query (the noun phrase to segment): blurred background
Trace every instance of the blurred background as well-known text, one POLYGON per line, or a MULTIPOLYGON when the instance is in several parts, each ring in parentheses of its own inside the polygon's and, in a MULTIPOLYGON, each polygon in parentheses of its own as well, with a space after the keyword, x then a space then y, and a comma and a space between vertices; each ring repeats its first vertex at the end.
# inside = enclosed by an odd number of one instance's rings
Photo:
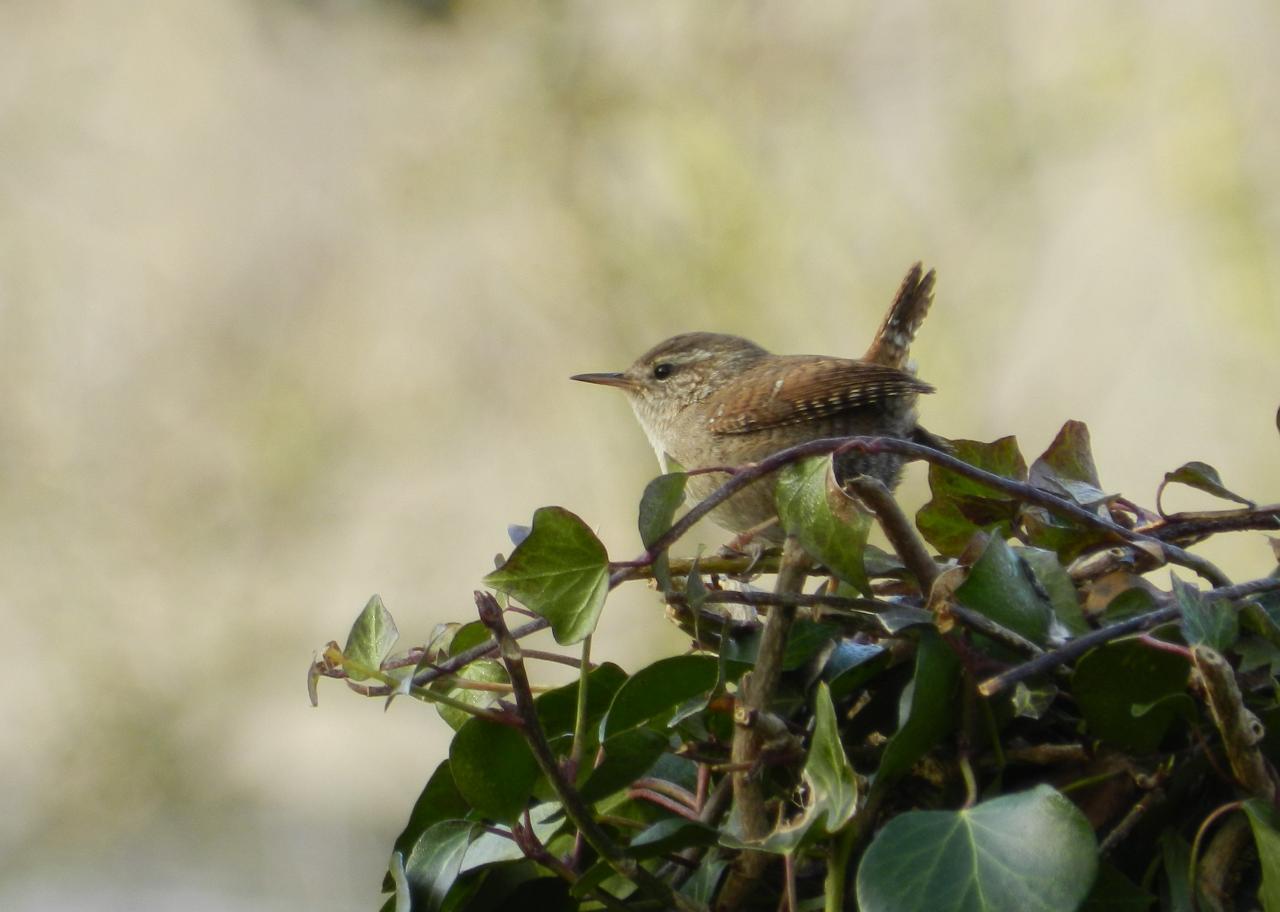
MULTIPOLYGON (((241 0, 105 3, 49 0, 0 4, 0 616, 9 668, 0 709, 0 909, 373 909, 391 843, 450 736, 431 708, 403 699, 389 709, 323 680, 318 710, 308 706, 303 678, 314 651, 345 633, 370 594, 381 592, 408 645, 423 642, 437 622, 472 617, 471 590, 537 506, 557 502, 583 515, 619 559, 639 552, 633 509, 655 462, 621 395, 568 382, 570 373, 621 368, 656 341, 689 328, 740 332, 777 351, 859 355, 909 263, 920 258, 940 273, 936 304, 915 348, 921 375, 939 388, 921 407, 932 431, 980 440, 1016 433, 1030 462, 1068 417, 1089 422, 1103 485, 1149 505, 1163 472, 1193 458, 1214 463, 1229 486, 1265 502, 1280 499, 1280 290, 1280 82, 1274 76, 1280 9, 1268 1, 941 3, 437 2, 241 0)), ((649 592, 612 601, 594 652, 632 669, 681 645, 649 592)), ((1256 534, 1207 552, 1240 579, 1268 573, 1275 561, 1256 534)), ((928 497, 917 466, 902 489, 912 510, 928 497)), ((1209 505, 1175 492, 1172 508, 1209 505)))

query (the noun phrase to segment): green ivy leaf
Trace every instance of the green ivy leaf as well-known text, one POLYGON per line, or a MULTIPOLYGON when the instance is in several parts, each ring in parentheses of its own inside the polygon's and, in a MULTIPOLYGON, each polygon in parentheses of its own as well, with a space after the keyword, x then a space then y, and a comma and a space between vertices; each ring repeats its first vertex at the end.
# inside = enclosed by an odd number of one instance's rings
POLYGON ((1162 516, 1166 515, 1160 503, 1163 490, 1167 485, 1176 483, 1188 486, 1220 498, 1234 502, 1249 508, 1256 506, 1254 502, 1235 493, 1224 486, 1216 469, 1212 466, 1203 462, 1193 461, 1181 466, 1172 472, 1166 473, 1157 493, 1157 506, 1162 516))
POLYGON ((1111 864, 1101 863, 1090 894, 1079 912, 1145 912, 1156 902, 1156 897, 1132 881, 1111 864))
POLYGON ((1138 641, 1123 641, 1109 644, 1092 650, 1079 660, 1073 673, 1071 689, 1090 733, 1116 747, 1139 754, 1149 753, 1158 747, 1175 715, 1177 707, 1163 698, 1185 691, 1190 665, 1183 657, 1147 646, 1138 641), (1151 707, 1139 715, 1134 714, 1134 707, 1151 707))
POLYGON ((473 717, 459 729, 450 745, 449 761, 458 792, 474 809, 487 818, 506 823, 516 819, 524 809, 540 776, 540 770, 521 733, 512 727, 473 717))
POLYGON ((638 778, 645 774, 668 748, 668 736, 652 729, 641 727, 622 731, 606 739, 602 744, 604 756, 602 762, 593 769, 581 788, 581 797, 588 803, 594 803, 627 787, 638 778))
POLYGON ((954 702, 960 677, 960 667, 958 657, 935 631, 924 631, 918 644, 913 678, 904 691, 899 704, 899 728, 886 745, 876 775, 876 780, 892 781, 902 775, 944 735, 951 729, 958 714, 954 702))
POLYGON ((1172 829, 1166 829, 1160 836, 1160 845, 1165 888, 1161 893, 1167 896, 1168 902, 1163 906, 1172 912, 1192 912, 1193 904, 1188 874, 1191 867, 1191 845, 1172 829))
POLYGON ((721 840, 726 846, 744 848, 748 847, 780 854, 792 854, 814 834, 833 835, 843 827, 856 811, 858 793, 856 776, 841 743, 833 704, 826 683, 820 683, 815 693, 814 709, 815 729, 802 775, 805 786, 803 811, 794 818, 782 823, 760 841, 743 840, 737 817, 733 818, 721 840))
POLYGON ((601 740, 606 741, 621 732, 651 723, 659 727, 663 726, 684 702, 709 691, 717 682, 718 661, 710 656, 686 655, 662 659, 636 672, 618 690, 601 725, 601 740))
POLYGON ((644 859, 665 856, 691 847, 713 845, 716 841, 718 831, 700 822, 681 817, 675 817, 661 820, 639 833, 630 843, 630 854, 637 859, 644 859))
POLYGON ((608 556, 604 546, 580 518, 561 507, 542 507, 534 513, 531 533, 516 548, 502 566, 484 577, 485 584, 506 593, 549 621, 556 641, 564 646, 579 642, 594 631, 608 592, 608 556))
POLYGON ((1029 473, 1029 483, 1067 499, 1083 507, 1092 507, 1106 502, 1114 497, 1103 492, 1092 455, 1089 431, 1084 423, 1070 419, 1064 424, 1046 451, 1033 463, 1029 473))
POLYGON ((815 694, 814 710, 815 726, 813 738, 802 775, 809 788, 810 814, 827 834, 834 834, 844 826, 856 811, 858 794, 856 776, 842 745, 834 708, 829 689, 825 682, 820 682, 815 694))
MULTIPOLYGON (((463 703, 481 709, 489 707, 499 699, 500 693, 493 691, 473 689, 456 686, 456 679, 476 682, 505 684, 509 682, 509 678, 502 664, 495 660, 479 660, 464 667, 454 676, 435 682, 430 689, 463 703)), ((463 710, 436 702, 435 708, 442 719, 455 731, 461 728, 472 716, 463 710)))
POLYGON ((352 627, 343 651, 344 668, 352 681, 366 680, 372 671, 379 669, 384 659, 389 655, 399 636, 394 619, 383 603, 379 595, 375 594, 369 600, 352 627))
POLYGON ((1096 842, 1088 821, 1070 801, 1047 785, 1040 785, 1030 791, 1003 796, 961 811, 911 811, 898 816, 885 825, 865 853, 857 874, 857 900, 863 912, 1062 912, 1074 912, 1088 892, 1097 871, 1096 842))
MULTIPOLYGON (((977 531, 986 531, 995 536, 1007 538, 1011 535, 1020 506, 1019 502, 998 490, 937 465, 929 465, 929 482, 932 498, 916 515, 916 525, 926 540, 946 556, 959 556, 977 531)), ((966 463, 1004 477, 1019 481, 1026 481, 1027 469, 1015 437, 1009 436, 989 443, 967 440, 951 441, 954 455, 966 463)))
MULTIPOLYGON (((538 696, 535 701, 539 722, 549 739, 573 733, 575 724, 579 681, 575 680, 538 696)), ((605 662, 588 673, 587 714, 588 732, 604 716, 617 692, 628 677, 617 664, 605 662)))
MULTIPOLYGON (((803 665, 840 635, 841 627, 800 618, 793 624, 783 654, 781 666, 783 671, 791 671, 803 665)), ((758 629, 753 631, 728 638, 721 644, 721 654, 727 662, 737 665, 754 665, 758 654, 762 631, 758 629)))
POLYGON ((821 672, 821 677, 828 685, 835 699, 843 699, 862 687, 870 680, 889 666, 891 656, 884 646, 878 644, 860 643, 850 639, 841 639, 836 643, 821 672))
POLYGON ((1087 632, 1091 629, 1084 616, 1073 581, 1053 551, 1036 548, 1027 547, 1017 549, 1016 553, 1030 570, 1039 589, 1046 594, 1056 618, 1071 635, 1079 635, 1087 632))
POLYGON ((775 495, 779 516, 787 534, 796 536, 807 553, 822 564, 834 575, 869 595, 870 589, 863 561, 863 553, 873 518, 835 484, 830 455, 806 459, 783 468, 779 473, 775 495))
POLYGON ((1188 645, 1205 644, 1219 652, 1225 652, 1233 646, 1238 635, 1238 623, 1235 611, 1231 605, 1223 600, 1207 600, 1196 587, 1171 574, 1173 592, 1181 614, 1181 629, 1188 645))
MULTIPOLYGON (((645 489, 639 506, 638 525, 642 543, 647 550, 656 540, 670 529, 676 510, 683 503, 687 474, 680 472, 662 475, 649 482, 645 489)), ((655 558, 653 565, 654 576, 663 592, 672 589, 668 568, 669 556, 665 551, 655 558)))
POLYGON ((1042 595, 1034 586, 1032 573, 1002 538, 990 537, 982 554, 970 570, 966 579, 955 591, 955 597, 963 605, 1020 634, 1038 645, 1046 643, 1053 611, 1046 594, 1042 595))
POLYGON ((1253 832, 1262 871, 1262 886, 1259 894, 1266 912, 1277 912, 1280 908, 1280 816, 1268 802, 1258 798, 1251 798, 1243 804, 1253 832))
POLYGON ((458 875, 465 854, 477 824, 463 820, 445 820, 434 824, 423 833, 404 862, 404 873, 410 889, 413 909, 439 912, 458 875))

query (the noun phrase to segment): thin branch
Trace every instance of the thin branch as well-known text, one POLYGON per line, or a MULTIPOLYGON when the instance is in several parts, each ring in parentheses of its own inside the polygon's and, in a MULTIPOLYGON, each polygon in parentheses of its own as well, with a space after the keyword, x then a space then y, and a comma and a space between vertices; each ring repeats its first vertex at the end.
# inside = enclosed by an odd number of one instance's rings
POLYGON ((1138 528, 1141 533, 1163 541, 1193 539, 1224 532, 1261 530, 1280 531, 1280 503, 1251 509, 1172 514, 1164 519, 1138 528))
MULTIPOLYGON (((454 674, 473 662, 498 653, 497 640, 491 639, 456 655, 415 675, 412 683, 416 686, 424 686, 441 677, 454 674)), ((516 641, 548 627, 550 623, 546 618, 538 618, 508 632, 516 641)))
POLYGON ((911 522, 883 482, 873 477, 862 475, 846 481, 846 487, 851 489, 874 511, 887 538, 907 569, 916 580, 922 595, 926 600, 939 573, 937 566, 911 522))
MULTIPOLYGON (((758 762, 766 740, 756 724, 767 712, 781 677, 783 656, 788 634, 796 615, 796 606, 777 605, 767 617, 753 669, 739 685, 739 700, 735 710, 735 725, 730 760, 740 770, 732 774, 735 811, 746 841, 762 840, 769 832, 770 824, 758 762)), ((771 860, 771 856, 761 851, 745 850, 738 856, 723 888, 719 907, 736 908, 749 894, 771 860)), ((795 593, 803 586, 808 558, 794 536, 787 536, 775 588, 778 593, 795 593)))
MULTIPOLYGON (((1161 593, 1156 597, 1165 607, 1118 622, 1077 637, 1058 649, 1046 653, 984 681, 978 687, 979 693, 987 697, 993 696, 1013 684, 1073 661, 1091 649, 1121 637, 1144 631, 1180 618, 1180 610, 1171 603, 1171 596, 1161 593)), ((1208 590, 1204 592, 1205 599, 1235 601, 1260 593, 1280 590, 1280 578, 1266 578, 1208 590)))
POLYGON ((697 813, 688 806, 665 795, 647 788, 638 788, 633 786, 627 790, 627 798, 632 799, 644 800, 681 817, 693 821, 697 820, 697 813))

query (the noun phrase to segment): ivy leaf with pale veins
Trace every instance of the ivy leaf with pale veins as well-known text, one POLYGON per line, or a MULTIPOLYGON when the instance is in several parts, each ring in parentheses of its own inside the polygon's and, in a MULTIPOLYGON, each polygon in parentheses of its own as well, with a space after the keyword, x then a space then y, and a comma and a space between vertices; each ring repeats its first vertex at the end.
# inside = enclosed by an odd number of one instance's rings
POLYGON ((577 516, 563 507, 542 507, 535 512, 530 533, 499 568, 484 577, 485 584, 506 593, 549 621, 556 641, 564 646, 580 642, 594 630, 607 595, 609 575, 607 550, 587 525, 577 516))
POLYGON ((371 672, 377 671, 398 640, 399 634, 394 619, 383 603, 379 595, 375 594, 369 600, 352 627, 343 651, 344 668, 352 681, 364 680, 371 676, 371 672))
POLYGON ((870 594, 870 588, 863 562, 863 553, 873 518, 835 484, 830 456, 817 456, 786 466, 779 473, 775 497, 780 519, 787 534, 796 536, 805 551, 837 577, 853 585, 864 594, 870 594))
POLYGON ((1209 646, 1220 653, 1232 648, 1238 635, 1238 620, 1234 609, 1227 601, 1206 599, 1196 587, 1171 574, 1172 586, 1176 602, 1182 616, 1180 624, 1188 646, 1201 644, 1209 646))
POLYGON ((1005 795, 959 811, 908 811, 889 821, 875 838, 862 859, 857 876, 858 907, 867 912, 1074 912, 1088 893, 1097 871, 1097 845, 1091 826, 1076 806, 1050 786, 1040 785, 1027 792, 1005 795))

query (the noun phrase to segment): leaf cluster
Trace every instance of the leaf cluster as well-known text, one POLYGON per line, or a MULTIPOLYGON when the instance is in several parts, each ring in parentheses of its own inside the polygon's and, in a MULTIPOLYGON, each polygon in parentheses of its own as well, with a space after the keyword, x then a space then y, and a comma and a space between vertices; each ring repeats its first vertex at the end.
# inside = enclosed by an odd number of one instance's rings
POLYGON ((637 512, 643 555, 614 561, 585 521, 562 507, 542 507, 476 596, 480 620, 441 625, 430 642, 397 653, 396 623, 376 595, 359 615, 343 647, 331 642, 310 670, 312 697, 319 677, 339 678, 364 695, 431 702, 455 731, 447 759, 432 773, 393 848, 384 883, 386 910, 605 909, 1043 910, 1280 908, 1280 832, 1274 774, 1280 748, 1280 571, 1236 584, 1190 547, 1220 532, 1277 527, 1280 511, 1229 491, 1211 466, 1193 462, 1164 475, 1151 512, 1101 485, 1084 424, 1069 422, 1029 468, 1015 440, 953 441, 951 453, 880 437, 796 448, 739 473, 776 473, 776 503, 789 546, 779 555, 681 559, 669 553, 703 507, 676 523, 686 475, 664 475, 647 486, 637 512), (689 651, 631 670, 590 660, 591 635, 612 591, 622 585, 655 585, 669 618, 689 635, 689 651), (890 451, 928 461, 931 498, 910 522, 886 492, 834 483, 830 453, 841 448, 890 451), (1232 501, 1229 510, 1166 514, 1160 498, 1177 483, 1232 501), (574 666, 577 680, 553 689, 532 684, 527 666, 545 660, 574 666), (522 637, 548 626, 563 651, 549 654, 523 647, 522 637), (886 553, 866 543, 878 521, 892 546, 886 553))

